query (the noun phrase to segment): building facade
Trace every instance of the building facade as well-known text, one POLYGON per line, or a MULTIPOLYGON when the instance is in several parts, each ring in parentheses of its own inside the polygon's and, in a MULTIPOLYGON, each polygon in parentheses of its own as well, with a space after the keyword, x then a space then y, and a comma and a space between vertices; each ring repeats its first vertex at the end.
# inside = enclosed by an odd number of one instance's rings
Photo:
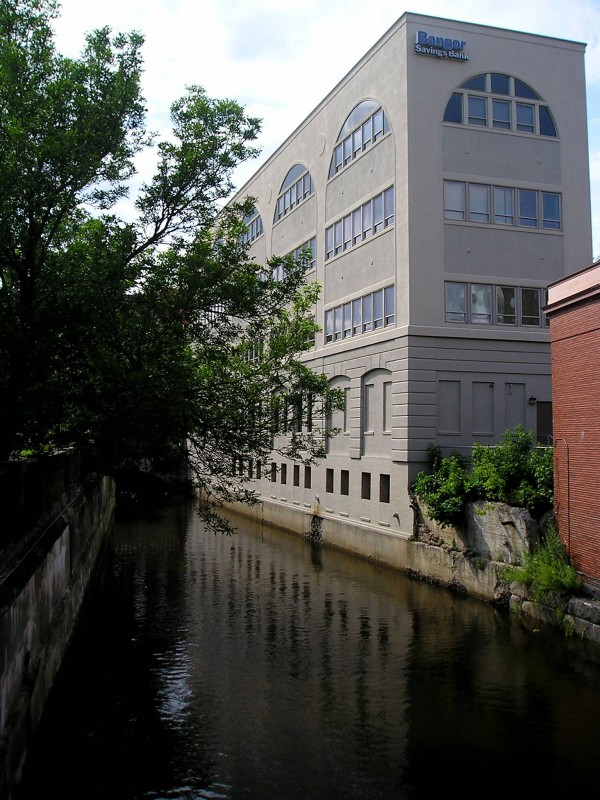
POLYGON ((505 430, 519 423, 547 438, 551 432, 551 373, 549 331, 543 311, 547 285, 591 262, 591 223, 584 62, 585 44, 408 13, 400 18, 240 190, 236 199, 255 197, 255 214, 247 222, 252 257, 260 262, 310 246, 314 257, 307 277, 323 286, 315 316, 322 329, 305 359, 345 393, 346 406, 331 422, 342 431, 331 441, 326 460, 312 468, 277 462, 255 483, 270 519, 301 528, 308 514, 321 517, 326 531, 342 531, 378 542, 412 534, 414 519, 408 490, 417 472, 426 466, 428 445, 468 452, 474 442, 495 444, 505 430))
POLYGON ((550 322, 552 361, 552 390, 554 423, 555 491, 555 508, 561 538, 572 563, 585 580, 600 587, 600 416, 598 412, 600 405, 600 262, 548 286, 549 304, 546 309, 550 322))

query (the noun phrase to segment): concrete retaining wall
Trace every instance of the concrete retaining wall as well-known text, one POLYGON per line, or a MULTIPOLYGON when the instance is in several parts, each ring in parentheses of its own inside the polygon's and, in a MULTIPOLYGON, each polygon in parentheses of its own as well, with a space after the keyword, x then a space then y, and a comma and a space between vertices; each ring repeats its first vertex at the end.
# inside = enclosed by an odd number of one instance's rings
POLYGON ((40 720, 44 706, 70 641, 94 568, 106 542, 114 518, 115 496, 114 481, 105 477, 93 477, 66 488, 61 509, 37 531, 34 539, 27 537, 27 549, 1 578, 0 594, 0 800, 9 800, 23 766, 31 736, 40 720))

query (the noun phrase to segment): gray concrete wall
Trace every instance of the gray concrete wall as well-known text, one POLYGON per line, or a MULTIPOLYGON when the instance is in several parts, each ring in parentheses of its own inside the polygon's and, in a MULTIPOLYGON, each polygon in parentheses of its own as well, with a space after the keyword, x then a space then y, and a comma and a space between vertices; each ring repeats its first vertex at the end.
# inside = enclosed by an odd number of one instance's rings
POLYGON ((19 559, 8 573, 3 574, 0 590, 0 799, 9 800, 24 763, 31 736, 39 722, 48 696, 67 649, 95 567, 112 525, 115 503, 114 481, 106 477, 94 477, 67 488, 53 518, 44 522, 43 530, 37 530, 35 540, 27 539, 27 551, 19 553, 19 559))

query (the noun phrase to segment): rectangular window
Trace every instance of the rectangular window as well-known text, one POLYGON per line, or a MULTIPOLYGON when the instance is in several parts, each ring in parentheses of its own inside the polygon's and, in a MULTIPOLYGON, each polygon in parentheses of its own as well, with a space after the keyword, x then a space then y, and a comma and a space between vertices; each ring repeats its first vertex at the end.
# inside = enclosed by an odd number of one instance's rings
POLYGON ((372 137, 372 118, 370 117, 362 124, 362 130, 363 148, 365 148, 371 143, 372 137))
POLYGON ((256 466, 256 478, 259 479, 261 478, 262 470, 262 463, 259 461, 257 461, 256 466))
POLYGON ((326 468, 326 492, 333 493, 334 489, 334 470, 331 468, 326 468))
POLYGON ((345 496, 349 496, 349 471, 342 469, 340 473, 340 494, 345 496))
POLYGON ((352 301, 352 320, 353 324, 352 331, 352 335, 359 335, 362 331, 362 298, 358 298, 352 301))
POLYGON ((340 340, 342 337, 342 306, 337 306, 334 310, 334 340, 340 340))
POLYGON ((334 247, 333 226, 331 226, 326 229, 325 233, 326 237, 326 260, 330 259, 334 253, 334 247))
POLYGON ((280 474, 280 480, 281 484, 286 484, 287 482, 287 464, 283 464, 281 465, 280 474))
POLYGON ((521 321, 523 325, 540 326, 540 306, 539 291, 536 289, 527 289, 523 288, 521 291, 521 321))
POLYGON ((447 322, 467 322, 466 292, 466 283, 447 282, 445 285, 445 314, 447 322))
POLYGON ((384 129, 384 122, 383 111, 379 109, 373 116, 373 141, 377 141, 383 135, 384 129))
POLYGON ((390 474, 380 474, 379 495, 379 501, 383 503, 390 503, 390 474))
POLYGON ((340 220, 334 224, 334 253, 337 254, 342 252, 343 244, 343 220, 340 220))
POLYGON ((272 482, 276 482, 277 476, 277 467, 275 462, 271 462, 271 480, 272 482))
POLYGON ((494 187, 494 222, 497 224, 503 224, 510 225, 514 224, 514 192, 512 188, 500 187, 494 187))
POLYGON ((534 106, 529 104, 517 103, 516 106, 516 120, 517 122, 516 127, 518 131, 534 133, 534 106))
POLYGON ((516 325, 516 292, 514 287, 506 287, 498 286, 496 289, 496 320, 498 324, 507 325, 516 325))
POLYGON ((542 227, 548 229, 560 229, 561 225, 561 218, 560 195, 555 193, 542 192, 542 227))
POLYGON ((538 207, 537 192, 530 190, 519 190, 519 225, 530 227, 538 227, 538 207))
POLYGON ((492 305, 491 303, 492 289, 491 285, 477 284, 471 284, 471 317, 470 321, 474 323, 487 324, 491 324, 492 318, 492 305))
POLYGON ((384 305, 385 325, 393 325, 395 321, 395 286, 389 286, 384 289, 384 305))
POLYGON ((465 220, 466 199, 465 183, 453 181, 444 181, 444 216, 446 219, 465 220))
POLYGON ((352 241, 353 245, 358 244, 362 239, 362 208, 358 208, 352 212, 352 241))
POLYGON ((334 168, 336 173, 342 168, 343 164, 343 145, 341 144, 335 148, 334 155, 334 168))
POLYGON ((371 201, 362 205, 363 240, 369 237, 372 235, 372 205, 371 201))
POLYGON ((297 487, 300 485, 300 465, 294 465, 293 472, 293 485, 297 487))
POLYGON ((383 229, 384 225, 383 200, 383 194, 381 194, 376 196, 373 200, 373 229, 375 233, 383 229))
POLYGON ((487 98, 468 95, 468 123, 474 125, 487 126, 487 98))
POLYGON ((469 189, 469 218, 471 222, 490 222, 490 187, 486 185, 476 184, 470 184, 469 189))
POLYGON ((329 342, 333 341, 333 335, 334 315, 333 310, 329 310, 325 312, 325 341, 329 342))
POLYGON ((493 110, 493 128, 510 129, 511 127, 511 112, 510 114, 511 106, 509 101, 499 100, 494 99, 492 102, 493 110))
POLYGON ((311 467, 309 466, 305 466, 304 473, 304 488, 310 489, 311 488, 312 478, 311 467))
POLYGON ((343 338, 351 337, 352 333, 351 308, 352 306, 350 302, 343 304, 343 338))
POLYGON ((395 211, 394 188, 390 187, 384 191, 384 226, 387 227, 394 224, 395 216, 395 211))
POLYGON ((362 298, 363 302, 362 313, 363 324, 362 327, 363 332, 371 331, 372 327, 372 295, 369 294, 362 298))
POLYGON ((373 329, 377 329, 384 326, 384 313, 383 290, 379 290, 373 293, 373 329))
POLYGON ((343 218, 343 249, 346 250, 352 246, 352 215, 348 215, 343 218))
POLYGON ((361 499, 370 499, 371 495, 371 473, 363 472, 361 476, 361 499))
POLYGON ((353 132, 353 157, 355 158, 361 153, 362 149, 362 127, 359 128, 353 132))
POLYGON ((343 143, 343 160, 344 166, 350 162, 352 154, 352 142, 351 137, 347 137, 343 143))

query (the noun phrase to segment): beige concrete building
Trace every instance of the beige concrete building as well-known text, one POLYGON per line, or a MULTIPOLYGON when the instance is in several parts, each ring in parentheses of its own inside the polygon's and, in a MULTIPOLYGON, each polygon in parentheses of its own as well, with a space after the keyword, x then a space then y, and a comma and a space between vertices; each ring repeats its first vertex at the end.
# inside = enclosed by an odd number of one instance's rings
POLYGON ((315 315, 323 330, 306 359, 346 393, 346 409, 332 421, 343 430, 331 443, 327 459, 311 469, 284 463, 257 482, 265 517, 302 531, 313 514, 321 515, 326 538, 378 557, 394 546, 396 536, 411 536, 414 521, 407 488, 425 463, 428 444, 437 442, 445 452, 498 441, 504 430, 521 423, 544 439, 551 434, 550 336, 543 311, 548 284, 591 263, 592 251, 584 58, 585 44, 408 13, 395 23, 237 194, 256 198, 256 216, 249 226, 252 256, 261 263, 310 243, 315 259, 309 276, 324 287, 315 315))

